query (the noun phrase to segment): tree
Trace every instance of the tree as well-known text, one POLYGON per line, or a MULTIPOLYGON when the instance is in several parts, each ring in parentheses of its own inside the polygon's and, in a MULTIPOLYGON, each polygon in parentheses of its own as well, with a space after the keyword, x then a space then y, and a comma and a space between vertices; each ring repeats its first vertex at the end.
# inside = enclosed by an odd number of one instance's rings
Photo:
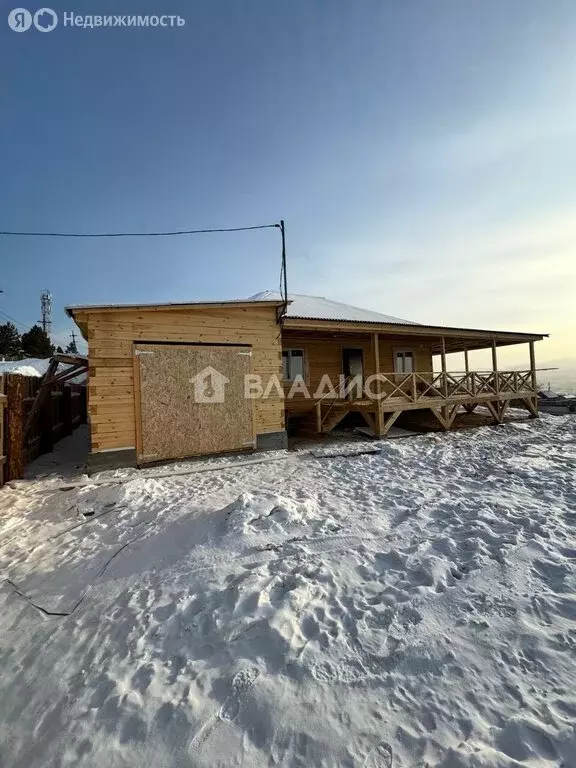
POLYGON ((56 352, 60 354, 64 353, 63 352, 63 350, 61 346, 59 344, 56 349, 56 352))
POLYGON ((74 354, 78 354, 77 344, 76 343, 75 338, 73 338, 71 342, 67 345, 66 349, 66 353, 74 354))
POLYGON ((21 355, 21 339, 15 324, 8 322, 3 325, 0 325, 0 356, 16 359, 21 355))
POLYGON ((27 357, 40 358, 46 358, 51 357, 54 353, 54 347, 51 343, 49 338, 45 331, 38 325, 34 325, 29 331, 23 334, 21 341, 23 351, 27 357))

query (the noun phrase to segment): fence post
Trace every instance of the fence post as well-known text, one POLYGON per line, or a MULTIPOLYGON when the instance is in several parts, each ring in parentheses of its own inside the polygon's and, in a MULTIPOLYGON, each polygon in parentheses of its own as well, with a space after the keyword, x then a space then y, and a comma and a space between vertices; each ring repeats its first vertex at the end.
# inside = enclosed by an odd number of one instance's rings
POLYGON ((7 479, 18 479, 23 476, 25 464, 24 453, 24 423, 25 415, 24 408, 25 386, 25 377, 18 374, 7 374, 5 379, 6 383, 7 407, 7 437, 6 441, 7 449, 7 479))
POLYGON ((5 417, 5 409, 7 398, 5 394, 3 394, 3 381, 1 376, 0 378, 0 488, 4 484, 5 474, 6 474, 5 465, 7 461, 6 453, 4 449, 5 441, 4 423, 5 417))
POLYGON ((40 454, 51 452, 53 450, 54 440, 53 430, 54 426, 54 407, 51 386, 47 384, 47 391, 44 396, 39 418, 40 430, 40 454))
POLYGON ((61 406, 62 410, 61 415, 63 426, 63 437, 72 434, 73 428, 72 395, 71 387, 64 385, 62 389, 62 404, 61 406))

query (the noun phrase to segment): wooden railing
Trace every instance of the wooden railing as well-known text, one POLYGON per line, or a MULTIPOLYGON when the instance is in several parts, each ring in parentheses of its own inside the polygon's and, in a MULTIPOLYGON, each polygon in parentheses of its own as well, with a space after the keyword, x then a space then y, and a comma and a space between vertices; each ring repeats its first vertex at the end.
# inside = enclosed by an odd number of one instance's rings
POLYGON ((377 398, 382 401, 399 398, 411 403, 425 402, 427 400, 440 398, 445 400, 472 399, 488 396, 503 397, 535 395, 536 391, 532 377, 532 371, 523 371, 485 372, 473 371, 460 373, 456 372, 416 372, 404 374, 380 374, 379 378, 380 384, 370 386, 371 391, 366 393, 368 397, 373 396, 376 385, 380 387, 377 398))
MULTIPOLYGON (((384 373, 367 377, 360 390, 362 399, 383 402, 400 399, 404 402, 413 404, 420 403, 424 406, 428 400, 450 400, 456 402, 460 400, 489 399, 535 396, 536 392, 532 371, 496 371, 442 372, 415 372, 403 374, 393 373, 384 373)), ((315 400, 317 404, 350 401, 350 396, 344 398, 332 391, 315 400)), ((346 380, 347 387, 352 385, 352 380, 346 380)))

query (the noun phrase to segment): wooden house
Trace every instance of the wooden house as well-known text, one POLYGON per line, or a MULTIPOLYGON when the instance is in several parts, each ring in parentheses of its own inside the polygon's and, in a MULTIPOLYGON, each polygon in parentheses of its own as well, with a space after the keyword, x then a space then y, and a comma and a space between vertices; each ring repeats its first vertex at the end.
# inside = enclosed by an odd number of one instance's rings
POLYGON ((89 345, 89 409, 91 429, 91 461, 92 468, 142 464, 176 458, 250 449, 281 448, 287 446, 286 425, 292 419, 309 421, 317 433, 330 432, 349 412, 359 413, 376 436, 384 437, 392 424, 406 410, 429 409, 445 430, 450 428, 460 407, 472 411, 479 403, 487 407, 495 422, 501 422, 511 400, 521 404, 535 417, 538 409, 534 344, 545 335, 424 325, 316 297, 293 295, 287 305, 278 293, 264 292, 246 300, 179 304, 84 306, 67 307, 89 345), (522 371, 499 370, 497 350, 501 345, 529 344, 530 369, 522 371), (484 372, 469 370, 468 351, 488 348, 492 350, 492 370, 484 372), (465 371, 447 371, 446 354, 464 352, 465 371), (441 371, 434 371, 433 356, 439 356, 441 371))

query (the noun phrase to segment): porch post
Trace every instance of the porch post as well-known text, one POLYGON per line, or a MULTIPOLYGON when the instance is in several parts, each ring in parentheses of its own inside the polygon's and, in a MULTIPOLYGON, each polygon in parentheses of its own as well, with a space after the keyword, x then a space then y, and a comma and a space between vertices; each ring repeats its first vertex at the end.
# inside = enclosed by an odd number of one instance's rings
POLYGON ((373 335, 373 344, 374 366, 374 371, 376 375, 380 374, 380 367, 379 344, 379 333, 375 332, 373 335))
POLYGON ((469 375, 469 363, 468 350, 466 346, 464 349, 465 373, 469 375))
MULTIPOLYGON (((380 372, 379 338, 379 333, 375 332, 372 339, 373 343, 374 369, 375 375, 379 376, 380 372)), ((378 397, 376 401, 375 425, 376 429, 375 430, 377 436, 381 436, 383 432, 383 415, 381 407, 381 402, 378 397)), ((376 385, 376 392, 379 396, 381 392, 381 381, 377 378, 376 385)))
POLYGON ((445 337, 441 337, 441 360, 443 379, 443 386, 444 396, 446 400, 448 396, 448 385, 446 373, 447 373, 446 360, 446 352, 445 337))
POLYGON ((493 337, 492 342, 492 363, 494 375, 495 383, 495 388, 498 395, 499 393, 499 378, 497 356, 497 349, 495 340, 493 337))
POLYGON ((530 368, 531 372, 532 388, 535 393, 537 390, 536 372, 535 353, 535 344, 534 340, 529 342, 530 358, 530 368))

